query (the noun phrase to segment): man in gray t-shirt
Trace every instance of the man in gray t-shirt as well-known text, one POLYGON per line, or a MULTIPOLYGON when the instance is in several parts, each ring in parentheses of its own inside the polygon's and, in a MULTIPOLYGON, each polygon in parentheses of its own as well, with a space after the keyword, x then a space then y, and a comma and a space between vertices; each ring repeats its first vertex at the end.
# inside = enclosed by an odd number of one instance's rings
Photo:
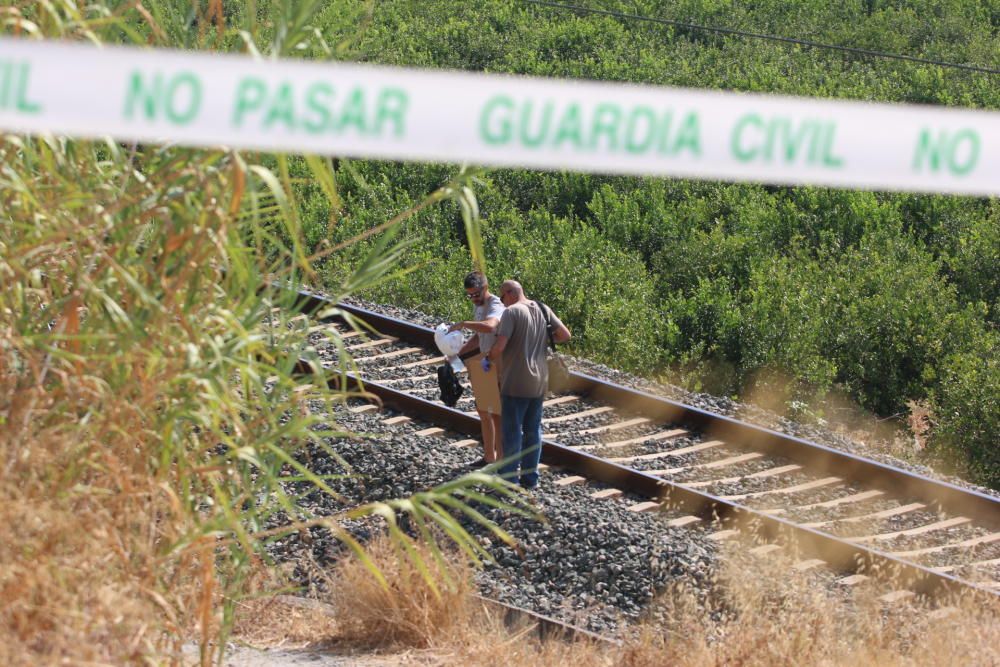
POLYGON ((465 360, 481 423, 484 449, 484 459, 473 465, 492 463, 502 456, 501 431, 501 406, 497 364, 482 363, 496 340, 495 333, 505 308, 498 297, 490 293, 487 279, 480 271, 473 271, 464 278, 466 295, 474 305, 474 320, 458 322, 449 327, 449 331, 469 329, 477 334, 468 339, 458 353, 463 356, 478 347, 480 353, 465 360))
POLYGON ((497 338, 490 351, 490 360, 501 360, 501 379, 500 384, 504 459, 515 458, 501 467, 500 474, 507 479, 513 480, 519 474, 520 484, 526 488, 534 488, 538 481, 538 465, 541 453, 541 426, 542 404, 548 381, 546 350, 548 340, 547 321, 551 323, 554 342, 564 342, 571 337, 570 331, 557 316, 543 305, 527 299, 520 284, 509 279, 501 286, 501 299, 506 307, 497 332, 497 338))

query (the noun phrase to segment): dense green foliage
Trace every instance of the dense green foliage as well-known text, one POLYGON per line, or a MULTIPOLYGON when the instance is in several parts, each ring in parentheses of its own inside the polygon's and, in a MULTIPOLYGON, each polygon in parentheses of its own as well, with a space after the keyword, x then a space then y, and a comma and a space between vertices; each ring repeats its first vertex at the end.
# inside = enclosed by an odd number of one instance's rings
MULTIPOLYGON (((1000 354, 1000 202, 990 199, 496 170, 484 176, 478 188, 490 275, 494 280, 514 276, 561 313, 574 332, 573 351, 623 368, 650 373, 670 372, 693 387, 728 393, 769 391, 782 399, 816 401, 835 389, 879 416, 905 414, 910 400, 930 401, 937 427, 931 441, 940 457, 994 485, 999 484, 1000 354)), ((526 3, 385 2, 374 6, 366 31, 344 58, 391 64, 868 100, 1000 108, 1000 76, 786 45, 601 15, 578 15, 526 3)), ((871 0, 850 3, 685 1, 674 3, 608 0, 598 5, 605 9, 998 68, 1000 64, 1000 3, 995 0, 871 0)), ((305 185, 307 242, 336 241, 378 224, 445 181, 454 168, 355 161, 339 171, 345 205, 333 213, 315 185, 305 185), (326 221, 343 213, 348 215, 331 231, 326 221)), ((456 318, 466 314, 459 281, 469 266, 458 208, 430 210, 406 224, 412 243, 403 263, 418 268, 366 295, 456 318)), ((332 285, 343 279, 345 265, 329 263, 324 278, 332 285)))

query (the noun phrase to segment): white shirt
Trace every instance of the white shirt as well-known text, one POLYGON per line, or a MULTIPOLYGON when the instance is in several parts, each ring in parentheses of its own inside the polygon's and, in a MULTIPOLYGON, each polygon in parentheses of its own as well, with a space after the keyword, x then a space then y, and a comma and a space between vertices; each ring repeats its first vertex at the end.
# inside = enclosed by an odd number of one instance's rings
MULTIPOLYGON (((499 297, 491 294, 490 298, 484 301, 483 305, 478 305, 474 306, 474 319, 477 321, 483 321, 492 318, 500 319, 505 311, 505 307, 499 297)), ((496 333, 478 333, 480 350, 484 355, 491 349, 496 339, 496 333)))

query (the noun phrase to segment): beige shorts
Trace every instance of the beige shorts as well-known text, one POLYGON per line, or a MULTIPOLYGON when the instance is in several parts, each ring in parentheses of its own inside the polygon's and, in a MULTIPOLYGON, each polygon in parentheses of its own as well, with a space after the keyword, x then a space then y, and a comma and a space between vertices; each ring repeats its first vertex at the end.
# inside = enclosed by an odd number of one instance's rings
POLYGON ((497 415, 501 415, 501 403, 499 387, 499 376, 497 364, 493 364, 488 372, 482 370, 481 363, 483 355, 480 353, 463 361, 467 367, 476 405, 477 411, 497 415))

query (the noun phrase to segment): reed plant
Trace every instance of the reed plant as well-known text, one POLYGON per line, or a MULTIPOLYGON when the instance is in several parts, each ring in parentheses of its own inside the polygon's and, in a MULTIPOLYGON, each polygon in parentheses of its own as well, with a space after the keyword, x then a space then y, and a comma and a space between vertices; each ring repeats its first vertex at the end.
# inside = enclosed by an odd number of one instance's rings
MULTIPOLYGON (((302 510, 288 488, 331 491, 328 478, 312 473, 295 455, 305 445, 344 433, 328 415, 353 394, 328 389, 326 377, 350 367, 324 370, 308 342, 310 327, 297 313, 292 289, 315 276, 301 240, 301 215, 286 156, 36 136, 0 135, 0 599, 0 665, 180 663, 185 644, 196 643, 201 665, 221 660, 236 605, 269 568, 267 542, 316 523, 339 533, 363 557, 365 548, 338 531, 337 517, 315 517, 302 510), (319 374, 308 384, 295 375, 297 361, 304 358, 319 374)), ((309 23, 324 7, 321 3, 90 3, 84 6, 64 0, 7 7, 0 16, 4 37, 147 43, 157 46, 247 51, 259 57, 299 53, 334 58, 343 44, 329 44, 309 23)), ((462 173, 410 209, 363 235, 380 239, 333 296, 338 299, 393 275, 401 246, 393 238, 394 227, 423 208, 449 200, 459 202, 471 234, 478 225, 471 171, 462 173)), ((382 504, 354 511, 378 513, 394 526, 397 513, 410 513, 417 525, 436 526, 475 559, 485 556, 447 512, 464 512, 473 489, 503 484, 475 474, 396 505, 382 504)), ((304 160, 337 211, 339 171, 331 159, 311 156, 304 160)), ((428 571, 417 552, 409 550, 419 571, 428 571)), ((329 247, 326 261, 335 261, 339 248, 329 247)))

